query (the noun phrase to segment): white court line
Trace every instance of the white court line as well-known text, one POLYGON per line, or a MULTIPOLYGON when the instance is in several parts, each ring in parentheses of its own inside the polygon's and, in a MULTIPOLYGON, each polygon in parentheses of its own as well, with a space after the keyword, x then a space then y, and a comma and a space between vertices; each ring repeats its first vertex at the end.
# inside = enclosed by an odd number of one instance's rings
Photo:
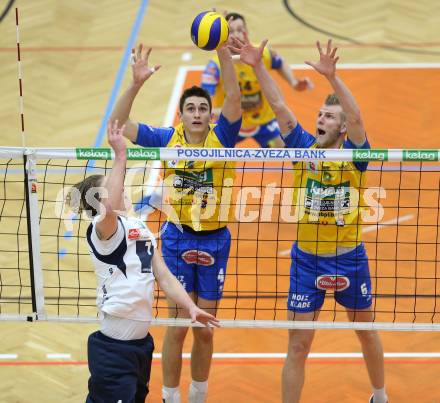
POLYGON ((400 216, 390 220, 384 222, 380 224, 376 224, 368 226, 363 228, 362 233, 366 233, 371 232, 377 229, 385 227, 388 225, 390 225, 407 221, 411 220, 414 216, 415 215, 409 214, 407 215, 400 216))
POLYGON ((46 353, 46 358, 49 359, 71 359, 71 354, 65 353, 48 353, 47 355, 46 353))
MULTIPOLYGON (((286 357, 286 353, 213 353, 213 359, 283 359, 286 357)), ((384 358, 440 358, 440 352, 414 352, 410 353, 406 352, 398 352, 390 353, 384 352, 384 358)), ((339 358, 343 359, 356 358, 362 358, 363 356, 361 352, 352 352, 348 353, 310 353, 308 357, 314 359, 339 358)), ((62 358, 67 359, 71 359, 71 354, 66 354, 53 353, 45 355, 49 359, 58 359, 62 358)), ((16 354, 0 354, 0 359, 17 359, 18 355, 16 354)), ((191 353, 182 353, 182 359, 191 359, 191 353)), ((159 359, 163 358, 161 353, 154 353, 152 358, 159 359)))
POLYGON ((0 359, 17 359, 18 355, 16 354, 0 354, 0 359))
MULTIPOLYGON (((367 226, 363 228, 362 233, 368 233, 381 228, 386 227, 390 225, 399 223, 410 220, 415 216, 411 214, 407 214, 409 215, 405 215, 397 217, 386 221, 382 222, 384 223, 367 226)), ((280 251, 278 255, 281 256, 285 256, 290 255, 291 251, 291 249, 287 249, 287 250, 280 251)))
MULTIPOLYGON (((286 353, 213 353, 213 359, 251 359, 260 358, 265 359, 282 358, 286 358, 286 353)), ((393 353, 384 353, 384 358, 440 358, 440 352, 416 352, 412 353, 402 352, 397 352, 393 353)), ((362 358, 363 356, 361 352, 353 352, 351 353, 310 353, 308 357, 311 358, 362 358)), ((182 357, 184 359, 190 359, 192 354, 183 352, 182 357)), ((153 358, 159 359, 163 358, 161 353, 154 353, 153 358)))
POLYGON ((177 107, 178 106, 181 94, 183 92, 183 88, 188 70, 187 66, 181 66, 178 71, 173 88, 172 94, 169 101, 166 114, 164 120, 163 124, 165 127, 173 125, 174 118, 177 107))

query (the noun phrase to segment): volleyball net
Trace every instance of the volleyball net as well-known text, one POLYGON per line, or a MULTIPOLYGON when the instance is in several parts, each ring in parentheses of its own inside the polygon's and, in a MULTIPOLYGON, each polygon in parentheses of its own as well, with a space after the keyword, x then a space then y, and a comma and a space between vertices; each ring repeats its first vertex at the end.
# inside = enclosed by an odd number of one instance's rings
MULTIPOLYGON (((185 187, 207 199, 211 194, 187 174, 186 185, 175 179, 170 182, 160 180, 163 170, 158 161, 167 161, 170 167, 178 161, 187 161, 188 173, 194 161, 236 161, 229 169, 235 172, 226 218, 232 239, 229 261, 227 266, 222 299, 219 303, 217 316, 225 327, 340 328, 403 330, 440 330, 439 199, 440 175, 439 150, 341 150, 277 149, 136 149, 127 149, 126 189, 134 205, 133 214, 147 220, 149 228, 160 238, 161 226, 167 218, 167 187, 185 187), (346 311, 334 298, 341 286, 337 278, 329 278, 322 284, 327 295, 318 321, 309 322, 286 321, 287 316, 292 243, 298 238, 298 213, 305 209, 311 211, 318 205, 317 216, 324 214, 321 206, 330 206, 327 210, 350 208, 352 190, 342 187, 311 190, 311 197, 295 198, 296 185, 293 176, 297 169, 312 169, 321 161, 370 161, 361 193, 362 222, 355 222, 367 250, 372 286, 372 306, 375 320, 371 323, 347 323, 346 311), (141 203, 156 190, 160 188, 163 194, 159 208, 153 211, 141 203), (309 200, 302 206, 295 205, 295 200, 309 200)), ((90 220, 85 214, 78 215, 67 206, 66 197, 72 186, 91 174, 107 174, 111 168, 112 153, 110 149, 42 149, 0 148, 0 320, 42 320, 92 322, 97 320, 95 275, 85 236, 90 220)), ((162 291, 156 287, 154 308, 155 324, 188 324, 188 322, 168 318, 167 303, 162 291)), ((196 203, 193 208, 204 208, 196 203)), ((319 228, 316 235, 320 239, 319 228)))

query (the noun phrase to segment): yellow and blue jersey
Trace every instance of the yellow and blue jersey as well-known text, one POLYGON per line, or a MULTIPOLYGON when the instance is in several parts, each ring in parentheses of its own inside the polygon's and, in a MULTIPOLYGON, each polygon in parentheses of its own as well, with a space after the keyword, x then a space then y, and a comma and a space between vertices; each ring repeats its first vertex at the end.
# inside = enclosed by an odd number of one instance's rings
MULTIPOLYGON (((356 248, 361 242, 362 209, 365 209, 364 194, 368 162, 332 161, 295 162, 293 171, 294 179, 293 203, 298 224, 297 233, 297 245, 301 251, 316 255, 335 254, 339 248, 356 248)), ((284 139, 287 147, 292 148, 316 148, 316 138, 307 132, 298 124, 294 130, 284 139)), ((361 148, 366 149, 371 147, 367 140, 360 148, 347 139, 341 147, 347 149, 361 148)))
MULTIPOLYGON (((267 100, 263 95, 259 82, 251 66, 240 62, 234 62, 234 66, 241 90, 241 101, 243 112, 242 130, 248 130, 266 124, 275 119, 275 115, 271 109, 267 100)), ((201 86, 210 93, 214 108, 220 108, 223 104, 225 96, 218 57, 216 55, 207 65, 202 75, 202 81, 201 86)), ((263 60, 267 69, 280 69, 283 62, 279 56, 273 53, 266 47, 263 53, 263 60)))
MULTIPOLYGON (((173 211, 168 220, 176 224, 182 224, 190 227, 195 231, 209 231, 225 227, 230 220, 230 201, 227 196, 232 191, 233 181, 235 174, 235 163, 222 161, 164 161, 164 188, 173 211)), ((136 144, 146 147, 195 148, 215 148, 234 147, 236 143, 241 124, 241 120, 231 123, 221 114, 217 124, 210 124, 208 134, 203 143, 197 144, 189 144, 186 139, 183 124, 179 124, 175 127, 161 128, 156 128, 140 123, 137 137, 136 144)))

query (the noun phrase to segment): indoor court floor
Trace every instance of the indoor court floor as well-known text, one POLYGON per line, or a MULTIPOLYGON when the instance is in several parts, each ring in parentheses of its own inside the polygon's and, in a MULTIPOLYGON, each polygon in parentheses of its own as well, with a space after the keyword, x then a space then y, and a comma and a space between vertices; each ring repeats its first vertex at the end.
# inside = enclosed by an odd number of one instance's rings
MULTIPOLYGON (((328 84, 302 62, 316 59, 315 41, 333 37, 339 49, 340 74, 350 87, 360 106, 370 142, 374 148, 439 148, 440 127, 436 118, 440 111, 440 3, 434 0, 373 0, 368 2, 344 0, 272 0, 235 1, 191 0, 77 0, 0 0, 0 147, 21 147, 22 142, 18 103, 15 7, 19 7, 24 100, 25 139, 27 147, 106 147, 105 125, 115 101, 130 79, 129 57, 132 46, 140 41, 153 48, 151 62, 162 66, 141 91, 133 107, 132 118, 156 126, 173 124, 181 87, 199 83, 201 71, 211 55, 193 46, 188 33, 194 15, 213 7, 245 14, 253 42, 269 37, 269 43, 291 65, 298 76, 309 76, 315 84, 314 90, 302 93, 293 92, 277 78, 287 101, 305 128, 313 132, 318 109, 329 90, 328 84)), ((87 391, 87 336, 97 328, 97 324, 0 322, 0 402, 31 403, 84 402, 87 391)), ((208 403, 239 402, 275 403, 281 400, 281 371, 287 344, 287 331, 271 329, 223 329, 216 330, 214 359, 209 380, 208 403)), ((352 330, 319 330, 316 335, 308 365, 302 401, 317 403, 360 403, 369 401, 370 388, 359 345, 352 330)), ((439 403, 440 335, 436 332, 385 332, 381 333, 385 353, 386 386, 391 403, 439 403)), ((414 194, 409 190, 398 195, 394 192, 397 173, 388 173, 382 185, 390 188, 384 220, 396 218, 393 206, 396 196, 413 203, 414 194)), ((375 241, 396 240, 396 234, 387 228, 364 235, 373 261, 389 252, 374 248, 375 241)), ((161 375, 160 358, 154 358, 148 402, 160 402, 161 375)), ((436 172, 423 186, 434 190, 425 194, 427 203, 438 206, 440 173, 436 172)), ((427 229, 416 239, 434 239, 434 248, 415 247, 420 255, 438 255, 439 232, 427 229)), ((406 211, 409 223, 439 223, 439 213, 406 211)), ((290 247, 289 231, 285 228, 274 256, 288 270, 288 255, 281 253, 290 247)), ((189 360, 185 357, 181 383, 184 400, 190 378, 189 360)), ((154 326, 155 352, 160 353, 165 328, 154 326)), ((390 262, 390 267, 373 267, 374 274, 392 273, 396 265, 390 262)), ((232 272, 240 263, 240 254, 232 254, 232 272)), ((265 177, 266 182, 282 180, 274 173, 265 177)), ((411 274, 415 266, 407 265, 400 274, 411 274)), ((189 354, 191 337, 187 337, 184 351, 189 354)), ((247 140, 239 146, 255 147, 253 140, 247 140)), ((387 301, 378 301, 378 308, 387 308, 387 301)), ((385 283, 380 292, 388 293, 391 287, 385 283)), ((414 252, 411 248, 402 247, 401 254, 414 252)), ((420 290, 429 292, 434 285, 430 284, 420 290)))

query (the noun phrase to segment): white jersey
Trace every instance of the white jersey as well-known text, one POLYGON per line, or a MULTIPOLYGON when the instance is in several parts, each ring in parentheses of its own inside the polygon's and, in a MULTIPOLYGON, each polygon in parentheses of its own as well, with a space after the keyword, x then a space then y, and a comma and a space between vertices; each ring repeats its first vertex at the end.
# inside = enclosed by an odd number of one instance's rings
POLYGON ((99 240, 96 231, 96 224, 100 217, 96 216, 87 231, 87 238, 97 278, 97 305, 100 311, 116 317, 140 321, 150 321, 152 317, 152 307, 154 295, 154 286, 155 280, 152 268, 152 258, 157 245, 155 238, 145 224, 140 220, 133 218, 118 217, 118 227, 114 235, 108 240, 99 240))

